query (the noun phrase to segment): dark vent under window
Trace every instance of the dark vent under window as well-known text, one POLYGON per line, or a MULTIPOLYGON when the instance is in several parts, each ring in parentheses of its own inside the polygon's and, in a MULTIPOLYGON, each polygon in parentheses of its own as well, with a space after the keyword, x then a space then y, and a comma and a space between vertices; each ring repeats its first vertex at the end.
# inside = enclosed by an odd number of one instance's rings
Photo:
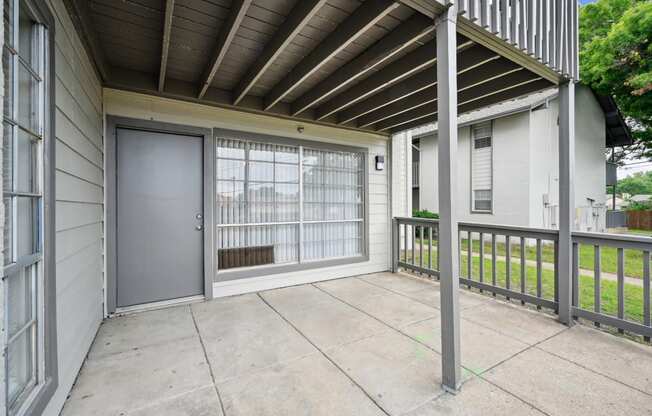
POLYGON ((481 138, 475 139, 474 144, 474 148, 477 149, 489 147, 491 147, 491 137, 483 137, 485 138, 481 138))

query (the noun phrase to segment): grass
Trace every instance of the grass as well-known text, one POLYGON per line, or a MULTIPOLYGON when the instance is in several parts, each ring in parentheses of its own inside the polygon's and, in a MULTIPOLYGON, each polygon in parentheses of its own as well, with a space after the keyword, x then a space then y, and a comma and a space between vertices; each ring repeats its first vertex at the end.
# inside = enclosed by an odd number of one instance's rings
MULTIPOLYGON (((643 255, 641 251, 625 249, 624 252, 624 272, 625 276, 642 279, 643 275, 643 255)), ((601 247, 601 268, 602 272, 617 274, 617 249, 610 247, 601 247)), ((580 245, 580 269, 593 270, 594 266, 594 246, 580 245)), ((554 263, 554 246, 550 243, 542 243, 542 261, 548 263, 554 263)), ((520 259, 520 243, 518 238, 514 238, 515 243, 510 241, 512 259, 520 259)), ((526 259, 536 261, 536 246, 532 245, 530 246, 526 245, 526 259)), ((506 244, 503 242, 497 242, 496 246, 497 256, 506 256, 506 244)), ((479 254, 480 239, 472 241, 472 253, 479 254)), ((491 255, 491 242, 485 240, 484 245, 484 255, 491 255)), ((468 247, 468 240, 464 238, 461 240, 462 250, 466 251, 468 247)), ((423 239, 424 251, 427 246, 427 240, 423 239)))
MULTIPOLYGON (((643 291, 641 287, 625 283, 625 319, 641 323, 643 322, 643 291)), ((616 316, 618 308, 617 295, 617 282, 603 279, 601 283, 601 308, 603 313, 616 316)), ((581 275, 579 285, 579 300, 581 308, 589 310, 594 310, 594 280, 592 276, 581 275)), ((543 268, 542 273, 542 297, 554 301, 554 271, 543 268)), ((526 287, 524 292, 536 296, 536 267, 526 265, 525 276, 526 287)), ((521 270, 519 261, 511 261, 510 286, 513 291, 520 291, 521 283, 521 270)), ((506 270, 507 262, 503 260, 496 260, 496 286, 506 288, 506 270)), ((472 257, 472 272, 473 280, 479 280, 479 273, 480 259, 477 255, 472 257)), ((484 259, 485 282, 491 283, 492 269, 491 259, 484 259)), ((461 276, 467 278, 467 255, 461 255, 461 276)), ((424 250, 423 264, 427 265, 429 260, 427 250, 424 250)), ((419 252, 415 249, 415 264, 419 265, 419 252)), ((432 250, 433 257, 432 264, 436 266, 436 250, 432 250)), ((407 255, 411 261, 411 250, 407 255)))

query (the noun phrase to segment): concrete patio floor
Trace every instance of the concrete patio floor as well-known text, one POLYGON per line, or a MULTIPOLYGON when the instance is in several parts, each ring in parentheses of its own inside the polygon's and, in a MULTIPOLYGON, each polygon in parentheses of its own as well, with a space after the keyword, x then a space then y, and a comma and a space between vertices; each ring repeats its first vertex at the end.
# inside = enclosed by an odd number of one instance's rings
POLYGON ((331 415, 552 415, 652 415, 652 348, 580 325, 567 329, 548 315, 461 290, 462 322, 462 361, 465 381, 458 395, 445 394, 440 386, 439 284, 401 274, 382 273, 232 297, 110 319, 103 324, 63 412, 63 416, 117 415, 142 416, 331 415))

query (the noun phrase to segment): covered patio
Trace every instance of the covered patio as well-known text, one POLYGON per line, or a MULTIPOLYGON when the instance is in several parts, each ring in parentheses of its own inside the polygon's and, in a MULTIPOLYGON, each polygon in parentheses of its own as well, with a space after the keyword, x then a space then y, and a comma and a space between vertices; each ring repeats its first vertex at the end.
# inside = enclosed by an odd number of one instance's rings
POLYGON ((566 327, 549 315, 467 291, 460 292, 462 344, 463 387, 456 396, 441 389, 440 292, 438 283, 404 274, 379 273, 255 293, 119 317, 104 322, 63 411, 63 416, 118 415, 232 416, 237 415, 493 415, 652 414, 652 351, 648 347, 583 326, 566 327))

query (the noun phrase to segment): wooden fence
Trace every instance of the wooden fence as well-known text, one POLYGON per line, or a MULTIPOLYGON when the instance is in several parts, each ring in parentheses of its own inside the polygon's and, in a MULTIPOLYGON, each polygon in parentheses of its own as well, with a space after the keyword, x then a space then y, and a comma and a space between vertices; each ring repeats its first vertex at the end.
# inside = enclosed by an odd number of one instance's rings
POLYGON ((627 227, 633 229, 652 230, 652 211, 627 211, 627 227))

